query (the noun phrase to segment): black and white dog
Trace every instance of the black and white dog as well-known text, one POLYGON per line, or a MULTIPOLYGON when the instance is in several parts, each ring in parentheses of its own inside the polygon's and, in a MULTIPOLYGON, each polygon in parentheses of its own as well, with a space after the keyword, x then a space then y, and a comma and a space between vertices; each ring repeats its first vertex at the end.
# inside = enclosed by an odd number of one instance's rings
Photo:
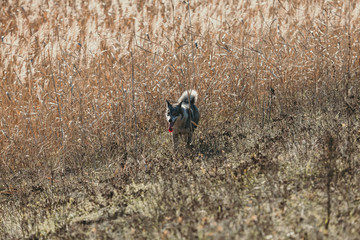
POLYGON ((169 121, 169 126, 168 131, 173 134, 173 140, 174 150, 176 151, 178 143, 179 135, 185 135, 187 138, 187 146, 189 147, 192 141, 192 135, 194 131, 198 124, 200 116, 198 108, 195 105, 198 95, 195 90, 188 90, 183 93, 176 104, 171 104, 167 99, 167 111, 166 116, 168 123, 169 121))

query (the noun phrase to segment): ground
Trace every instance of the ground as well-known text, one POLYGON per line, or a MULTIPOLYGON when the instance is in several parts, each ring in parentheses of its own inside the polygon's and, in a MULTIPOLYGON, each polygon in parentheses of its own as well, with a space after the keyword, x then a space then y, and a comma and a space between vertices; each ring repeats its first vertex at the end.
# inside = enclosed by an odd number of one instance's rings
POLYGON ((7 194, 4 190, 1 195, 2 213, 2 238, 41 238, 62 239, 75 238, 79 239, 116 238, 138 239, 142 238, 189 239, 193 238, 206 239, 212 238, 261 239, 313 239, 332 238, 357 239, 359 235, 360 218, 359 167, 359 152, 360 128, 358 123, 359 113, 348 117, 330 118, 326 112, 314 116, 287 116, 269 123, 265 126, 241 126, 239 122, 223 122, 209 132, 199 127, 193 148, 189 150, 184 146, 178 154, 172 152, 170 135, 165 131, 153 140, 151 152, 140 161, 121 165, 117 154, 95 167, 87 167, 83 169, 65 169, 64 173, 55 170, 48 175, 39 174, 35 171, 13 174, 14 189, 7 194))

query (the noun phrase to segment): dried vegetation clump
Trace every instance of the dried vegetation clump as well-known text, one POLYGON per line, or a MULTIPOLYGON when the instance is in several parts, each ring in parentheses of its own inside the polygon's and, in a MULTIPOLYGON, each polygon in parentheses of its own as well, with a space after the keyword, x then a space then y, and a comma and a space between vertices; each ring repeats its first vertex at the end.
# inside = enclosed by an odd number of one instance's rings
POLYGON ((5 238, 95 238, 103 237, 164 238, 257 238, 268 239, 299 238, 310 239, 326 237, 354 239, 359 238, 360 226, 359 126, 360 6, 356 1, 163 1, 27 1, 12 0, 1 3, 0 108, 0 237, 5 238), (175 99, 189 87, 199 92, 200 125, 196 131, 194 148, 173 154, 164 116, 166 99, 175 99))

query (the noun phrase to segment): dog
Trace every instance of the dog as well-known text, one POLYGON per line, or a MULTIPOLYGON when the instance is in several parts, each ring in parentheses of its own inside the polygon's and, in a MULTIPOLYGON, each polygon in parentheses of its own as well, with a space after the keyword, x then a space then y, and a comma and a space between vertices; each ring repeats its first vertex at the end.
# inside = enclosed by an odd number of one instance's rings
POLYGON ((194 90, 188 90, 183 93, 176 104, 172 104, 166 99, 167 105, 166 118, 169 125, 168 132, 172 133, 173 139, 173 146, 176 151, 178 144, 179 136, 181 135, 186 137, 187 141, 187 147, 189 147, 192 142, 192 135, 194 131, 197 127, 200 119, 200 114, 198 108, 195 106, 198 96, 197 92, 194 90))

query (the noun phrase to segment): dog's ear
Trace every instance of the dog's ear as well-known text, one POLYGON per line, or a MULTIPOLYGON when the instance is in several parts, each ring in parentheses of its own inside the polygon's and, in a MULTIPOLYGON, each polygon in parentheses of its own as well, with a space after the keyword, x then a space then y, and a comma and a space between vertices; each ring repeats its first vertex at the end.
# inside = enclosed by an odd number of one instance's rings
POLYGON ((182 101, 176 106, 179 108, 181 108, 183 102, 182 101))
POLYGON ((166 101, 168 106, 171 106, 170 102, 167 100, 166 101))

